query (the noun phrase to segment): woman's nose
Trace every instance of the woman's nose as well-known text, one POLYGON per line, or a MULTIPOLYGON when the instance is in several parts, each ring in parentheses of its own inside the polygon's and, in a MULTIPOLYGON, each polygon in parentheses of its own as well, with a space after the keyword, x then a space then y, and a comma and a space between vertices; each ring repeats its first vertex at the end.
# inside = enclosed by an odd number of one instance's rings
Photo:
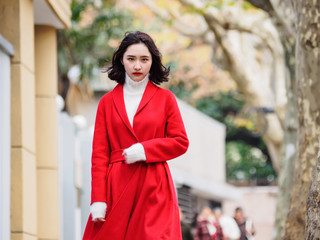
POLYGON ((134 67, 136 70, 140 70, 141 69, 141 65, 140 65, 139 61, 137 61, 134 66, 134 67))

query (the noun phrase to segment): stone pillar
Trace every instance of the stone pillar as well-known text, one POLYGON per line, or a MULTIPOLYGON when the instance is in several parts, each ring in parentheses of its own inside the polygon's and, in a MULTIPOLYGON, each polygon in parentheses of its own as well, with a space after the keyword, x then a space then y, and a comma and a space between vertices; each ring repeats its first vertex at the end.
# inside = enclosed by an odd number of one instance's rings
POLYGON ((38 208, 38 239, 59 239, 59 184, 58 169, 57 116, 56 103, 58 71, 57 64, 57 38, 55 28, 48 26, 35 26, 35 62, 36 88, 36 128, 37 166, 37 186, 38 192, 37 196, 38 208))
POLYGON ((17 240, 24 239, 33 240, 37 240, 37 206, 36 161, 35 134, 35 86, 34 63, 34 21, 33 2, 24 0, 0 0, 0 29, 1 33, 13 46, 15 50, 14 56, 11 59, 11 197, 11 240, 17 240))

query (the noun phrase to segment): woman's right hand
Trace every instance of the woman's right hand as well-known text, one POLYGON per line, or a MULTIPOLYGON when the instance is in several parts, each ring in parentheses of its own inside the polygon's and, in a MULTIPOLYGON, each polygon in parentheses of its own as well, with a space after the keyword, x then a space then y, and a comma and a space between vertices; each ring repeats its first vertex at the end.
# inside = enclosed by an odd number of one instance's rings
POLYGON ((107 221, 103 218, 98 218, 93 221, 97 222, 103 222, 107 221))
POLYGON ((105 217, 107 208, 107 204, 104 202, 94 202, 90 207, 90 212, 92 216, 92 220, 96 222, 103 222, 105 221, 105 217))

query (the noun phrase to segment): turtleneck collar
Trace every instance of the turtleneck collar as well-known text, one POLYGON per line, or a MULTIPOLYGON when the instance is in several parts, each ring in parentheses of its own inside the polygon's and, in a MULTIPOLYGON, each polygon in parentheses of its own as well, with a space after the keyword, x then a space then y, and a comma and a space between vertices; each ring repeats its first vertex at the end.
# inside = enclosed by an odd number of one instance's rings
POLYGON ((147 74, 145 78, 142 80, 138 82, 133 80, 129 77, 127 73, 126 74, 125 82, 124 86, 124 90, 128 92, 134 93, 138 93, 144 91, 148 83, 149 79, 149 74, 147 74))

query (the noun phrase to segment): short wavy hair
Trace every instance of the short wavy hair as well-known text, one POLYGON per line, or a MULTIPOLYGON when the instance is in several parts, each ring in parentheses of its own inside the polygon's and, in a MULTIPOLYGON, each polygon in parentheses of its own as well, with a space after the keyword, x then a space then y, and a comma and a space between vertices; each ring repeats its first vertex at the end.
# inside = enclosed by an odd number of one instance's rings
POLYGON ((168 82, 169 78, 170 67, 166 68, 162 63, 161 58, 162 56, 160 52, 151 37, 147 34, 143 32, 138 31, 134 32, 127 32, 118 49, 114 52, 111 65, 107 68, 106 72, 108 72, 108 77, 112 80, 116 81, 120 84, 124 84, 125 80, 125 69, 122 63, 123 56, 129 46, 135 44, 141 43, 145 44, 152 56, 152 63, 149 74, 149 80, 158 85, 163 82, 168 82))

